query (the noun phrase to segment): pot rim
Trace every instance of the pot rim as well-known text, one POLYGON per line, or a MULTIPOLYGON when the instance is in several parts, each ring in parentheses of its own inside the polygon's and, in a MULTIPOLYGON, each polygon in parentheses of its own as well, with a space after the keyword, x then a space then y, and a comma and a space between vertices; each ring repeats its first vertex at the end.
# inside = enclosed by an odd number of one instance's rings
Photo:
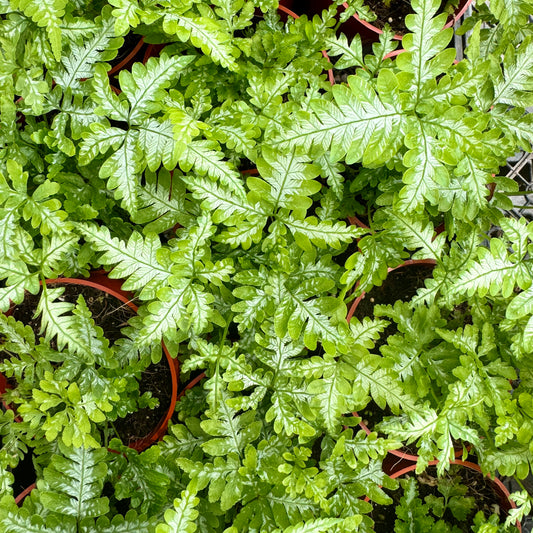
MULTIPOLYGON (((111 295, 126 305, 137 314, 138 307, 133 301, 134 293, 122 289, 123 280, 110 278, 108 274, 103 270, 91 271, 89 278, 77 278, 61 277, 53 279, 46 279, 45 283, 52 285, 78 285, 91 287, 111 295)), ((174 412, 177 399, 179 364, 177 360, 172 358, 163 341, 162 348, 169 368, 172 383, 171 398, 168 410, 149 434, 128 444, 129 447, 138 451, 142 451, 163 437, 167 431, 168 424, 174 412)))
MULTIPOLYGON (((436 260, 427 258, 429 259, 409 259, 405 261, 396 267, 388 268, 388 273, 397 269, 412 265, 421 264, 426 264, 437 265, 436 260)), ((366 294, 366 292, 364 292, 355 299, 350 308, 346 318, 349 323, 356 309, 360 302, 366 294)))
POLYGON ((135 56, 137 54, 144 43, 144 36, 139 36, 140 38, 136 45, 124 59, 119 63, 111 68, 108 72, 108 76, 112 76, 124 68, 124 66, 128 64, 135 56))
MULTIPOLYGON (((446 24, 443 29, 453 27, 458 20, 462 17, 468 8, 473 2, 475 0, 465 0, 463 7, 458 7, 454 14, 449 16, 446 24)), ((357 14, 354 14, 353 17, 356 21, 372 32, 380 36, 383 32, 382 30, 370 23, 359 18, 357 14)), ((393 39, 400 41, 402 40, 403 36, 395 33, 393 39)), ((349 7, 346 1, 342 3, 345 10, 349 7)))

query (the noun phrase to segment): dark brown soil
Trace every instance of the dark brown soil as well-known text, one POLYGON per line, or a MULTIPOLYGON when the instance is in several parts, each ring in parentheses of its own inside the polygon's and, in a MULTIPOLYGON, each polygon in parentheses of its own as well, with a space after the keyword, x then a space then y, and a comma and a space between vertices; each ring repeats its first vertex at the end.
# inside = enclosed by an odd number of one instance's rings
MULTIPOLYGON (((59 284, 47 283, 49 288, 64 287, 64 293, 58 300, 75 304, 81 293, 90 311, 97 326, 103 329, 111 345, 122 336, 121 329, 135 313, 131 308, 113 296, 109 294, 92 287, 68 284, 59 284)), ((33 317, 41 295, 34 295, 27 293, 22 303, 13 308, 12 316, 18 320, 30 325, 36 336, 40 337, 41 319, 33 317)), ((51 343, 52 347, 56 347, 51 343)))
MULTIPOLYGON (((459 465, 452 465, 449 472, 445 476, 449 479, 459 476, 459 483, 467 487, 468 491, 464 497, 473 497, 476 504, 464 521, 459 522, 447 508, 444 514, 443 519, 459 528, 463 532, 467 533, 471 532, 471 527, 475 514, 482 510, 487 518, 494 513, 501 515, 500 522, 508 514, 502 507, 501 495, 494 489, 495 485, 480 473, 459 465)), ((393 500, 393 504, 388 506, 375 505, 371 515, 375 523, 374 531, 378 533, 388 533, 394 530, 394 524, 396 517, 395 510, 403 494, 403 488, 393 491, 387 491, 393 500)), ((443 497, 437 488, 437 478, 436 467, 430 465, 423 474, 417 475, 413 472, 405 476, 417 476, 419 496, 423 501, 426 496, 433 495, 443 497)))
POLYGON ((167 360, 164 356, 158 364, 152 364, 143 372, 139 388, 140 395, 150 391, 151 395, 159 400, 159 405, 153 409, 145 408, 139 410, 115 421, 114 425, 123 443, 128 445, 135 441, 143 438, 149 435, 168 411, 172 396, 172 380, 167 360))
MULTIPOLYGON (((158 365, 151 364, 142 374, 139 390, 141 395, 146 392, 151 392, 152 396, 159 399, 159 406, 153 409, 144 408, 121 419, 117 419, 115 426, 123 443, 130 443, 148 435, 166 413, 171 400, 172 392, 172 380, 166 359, 164 356, 158 365)), ((71 303, 76 303, 78 296, 82 294, 97 326, 102 328, 111 345, 117 340, 123 337, 121 330, 135 313, 131 308, 113 296, 92 287, 68 284, 58 284, 48 283, 49 287, 60 286, 66 288, 60 299, 71 303)), ((40 295, 27 294, 23 302, 15 307, 12 312, 13 317, 31 326, 34 332, 38 338, 41 325, 40 318, 32 318, 39 301, 40 295)), ((56 348, 55 341, 51 341, 51 347, 56 348)), ((11 386, 17 386, 15 381, 11 386)))
POLYGON ((389 304, 393 305, 397 300, 408 301, 415 296, 418 289, 424 286, 424 280, 432 276, 434 265, 422 264, 414 264, 398 268, 388 273, 387 277, 381 286, 374 287, 362 298, 354 312, 354 316, 361 319, 367 316, 373 317, 374 306, 380 304, 385 305, 389 304))
POLYGON ((19 494, 36 481, 36 475, 35 468, 33 464, 33 453, 29 450, 24 457, 14 469, 11 470, 14 477, 13 492, 16 497, 19 494))
MULTIPOLYGON (((391 0, 390 7, 386 6, 383 0, 366 0, 365 4, 376 14, 377 19, 371 22, 371 24, 382 30, 387 22, 395 34, 399 35, 403 35, 409 31, 405 25, 405 17, 409 14, 414 13, 410 0, 391 0)), ((444 0, 441 3, 441 9, 448 3, 444 0)))

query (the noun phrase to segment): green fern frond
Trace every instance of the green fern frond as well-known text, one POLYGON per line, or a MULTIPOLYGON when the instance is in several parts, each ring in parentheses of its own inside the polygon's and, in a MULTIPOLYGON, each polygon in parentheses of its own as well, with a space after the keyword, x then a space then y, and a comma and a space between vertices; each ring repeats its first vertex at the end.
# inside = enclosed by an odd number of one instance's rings
POLYGON ((59 448, 62 454, 52 456, 50 463, 44 470, 44 480, 40 489, 40 499, 43 505, 52 514, 62 516, 67 516, 75 518, 78 524, 85 518, 94 518, 105 514, 109 511, 108 498, 100 497, 107 472, 105 461, 107 450, 103 449, 68 448, 59 442, 59 448))
POLYGON ((195 508, 199 502, 199 498, 196 497, 196 493, 188 489, 181 492, 181 497, 175 499, 173 504, 174 508, 166 510, 164 516, 166 524, 159 523, 156 527, 156 533, 194 533, 197 529, 197 525, 195 521, 200 513, 195 508))
POLYGON ((179 223, 183 226, 187 226, 192 221, 192 217, 187 208, 188 204, 185 198, 185 186, 177 171, 171 174, 165 169, 161 169, 158 173, 145 171, 145 183, 140 187, 138 194, 140 207, 132 219, 137 224, 143 225, 143 234, 155 233, 160 234, 172 228, 179 223))
POLYGON ((237 65, 235 58, 238 53, 231 41, 231 35, 225 31, 219 20, 202 16, 188 16, 168 10, 164 17, 163 26, 164 31, 171 35, 176 35, 180 41, 185 42, 190 41, 194 47, 200 48, 205 55, 210 57, 215 62, 231 70, 237 70, 237 65))
POLYGON ((119 76, 120 87, 126 96, 130 104, 128 122, 136 124, 147 115, 152 115, 161 109, 161 100, 165 97, 167 89, 180 71, 190 64, 194 57, 189 55, 168 56, 164 54, 157 58, 150 57, 145 66, 141 63, 134 63, 130 72, 126 70, 121 70, 119 76))
POLYGON ((69 89, 73 92, 80 92, 82 86, 80 80, 93 78, 94 69, 93 66, 100 61, 105 61, 104 57, 109 56, 109 52, 103 54, 104 51, 112 50, 118 48, 120 40, 113 41, 115 34, 113 28, 114 22, 111 17, 106 17, 101 20, 101 25, 98 26, 98 31, 88 40, 80 44, 73 44, 68 55, 65 55, 62 59, 63 67, 54 72, 54 81, 65 90, 69 89))
POLYGON ((126 280, 123 286, 123 290, 135 290, 140 291, 140 297, 144 299, 152 299, 157 288, 166 284, 171 273, 168 268, 168 263, 159 261, 157 252, 161 247, 159 237, 155 234, 150 233, 144 237, 136 231, 132 233, 127 244, 115 237, 111 237, 109 229, 103 226, 84 224, 78 226, 88 241, 92 243, 95 249, 105 253, 99 258, 102 264, 108 266, 116 265, 110 274, 110 277, 126 280))
POLYGON ((20 9, 26 16, 31 17, 36 24, 41 27, 46 27, 46 29, 54 57, 58 61, 60 61, 62 49, 61 28, 62 20, 67 4, 67 0, 9 0, 13 9, 20 9))
POLYGON ((224 160, 224 153, 220 151, 218 144, 214 141, 198 140, 188 144, 183 154, 180 158, 180 167, 184 172, 188 172, 192 169, 201 176, 207 175, 214 180, 217 180, 238 199, 244 199, 245 195, 244 185, 240 173, 236 171, 232 164, 224 160))
POLYGON ((389 103, 380 97, 370 82, 358 76, 350 76, 347 85, 335 85, 332 89, 334 101, 330 102, 324 99, 311 101, 310 106, 313 114, 298 119, 294 127, 286 133, 281 144, 291 148, 301 146, 307 151, 316 145, 324 150, 331 150, 333 160, 339 160, 345 157, 348 165, 361 161, 367 166, 376 167, 384 164, 401 148, 404 125, 404 118, 401 106, 397 102, 389 103))

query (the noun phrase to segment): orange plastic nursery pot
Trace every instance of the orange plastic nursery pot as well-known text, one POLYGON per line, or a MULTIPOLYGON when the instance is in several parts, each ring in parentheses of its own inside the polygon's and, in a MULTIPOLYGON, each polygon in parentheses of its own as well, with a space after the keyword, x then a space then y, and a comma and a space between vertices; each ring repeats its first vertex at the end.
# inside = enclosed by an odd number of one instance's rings
MULTIPOLYGON (((130 292, 122 290, 122 280, 114 279, 109 278, 105 272, 100 270, 92 272, 89 278, 59 278, 46 281, 47 285, 73 285, 89 287, 105 293, 115 298, 124 305, 128 307, 135 314, 139 308, 133 301, 134 295, 130 292)), ((179 369, 178 361, 172 358, 163 342, 162 347, 170 374, 171 386, 170 401, 164 415, 157 422, 155 426, 146 436, 134 440, 128 443, 128 446, 138 451, 144 450, 163 437, 167 430, 168 424, 174 412, 177 396, 179 369)), ((0 375, 0 393, 4 392, 6 384, 5 377, 0 375)), ((13 313, 14 308, 12 308, 9 313, 13 313)))
MULTIPOLYGON (((490 485, 494 493, 500 508, 507 514, 512 508, 516 508, 516 504, 510 498, 510 493, 498 477, 493 477, 489 474, 484 477, 490 485)), ((393 480, 415 472, 416 468, 416 464, 412 464, 407 466, 400 462, 397 469, 389 475, 393 480)), ((483 474, 481 468, 475 463, 459 460, 455 460, 450 462, 451 465, 459 465, 478 473, 483 474)), ((435 460, 429 462, 427 466, 436 466, 440 461, 435 460)), ((517 519, 516 526, 520 532, 522 530, 520 523, 517 519)))
MULTIPOLYGON (((359 34, 363 42, 369 43, 378 41, 380 36, 383 32, 380 28, 369 22, 363 20, 358 17, 356 13, 351 18, 340 26, 340 30, 349 37, 353 37, 355 34, 359 34)), ((445 26, 447 28, 454 26, 457 21, 463 16, 470 5, 472 4, 473 0, 461 0, 459 4, 452 15, 450 15, 445 26)), ((399 40, 403 39, 401 34, 394 35, 394 39, 399 40)), ((342 6, 347 10, 348 5, 345 1, 342 6)))

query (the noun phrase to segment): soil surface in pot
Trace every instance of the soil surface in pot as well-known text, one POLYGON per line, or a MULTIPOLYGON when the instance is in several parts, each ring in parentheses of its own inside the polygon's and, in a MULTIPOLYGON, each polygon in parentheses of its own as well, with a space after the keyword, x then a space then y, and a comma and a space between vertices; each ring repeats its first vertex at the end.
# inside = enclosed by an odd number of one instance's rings
MULTIPOLYGON (((139 389, 141 395, 146 392, 151 392, 152 396, 159 399, 159 406, 153 409, 144 408, 123 418, 117 419, 114 423, 116 429, 123 442, 127 444, 146 436, 151 432, 166 413, 172 397, 172 380, 165 356, 158 364, 151 364, 142 374, 139 389)), ((48 283, 49 287, 60 286, 65 288, 64 292, 60 299, 75 304, 80 293, 84 298, 96 324, 104 330, 106 338, 110 341, 110 345, 122 337, 121 329, 135 313, 132 309, 114 296, 95 288, 81 285, 69 284, 58 284, 48 283)), ((32 318, 39 301, 40 295, 27 294, 23 302, 13 309, 12 316, 18 320, 30 325, 38 338, 41 325, 40 318, 32 318)), ((50 344, 55 350, 57 346, 54 339, 50 344)), ((11 386, 17 386, 15 381, 11 386)))
MULTIPOLYGON (((372 25, 382 30, 387 22, 396 35, 403 35, 409 32, 405 25, 405 17, 409 14, 415 13, 409 0, 392 0, 389 7, 386 6, 383 0, 366 0, 365 4, 376 14, 377 19, 371 22, 372 25)), ((441 12, 449 2, 445 0, 441 0, 441 12)))
POLYGON ((145 392, 150 392, 152 396, 159 399, 159 405, 153 409, 147 408, 143 408, 122 418, 118 418, 114 423, 115 428, 124 444, 128 445, 133 442, 147 436, 165 416, 169 408, 172 396, 172 381, 167 359, 163 356, 160 362, 156 364, 152 364, 143 372, 139 387, 139 392, 142 396, 145 392))
MULTIPOLYGON (((502 522, 508 513, 500 505, 500 495, 494 488, 494 484, 480 473, 469 468, 459 465, 451 465, 450 470, 444 477, 451 481, 454 477, 459 479, 459 483, 467 487, 466 497, 474 497, 475 504, 468 514, 465 520, 460 521, 455 518, 449 509, 444 511, 443 519, 449 523, 456 526, 461 532, 470 533, 474 515, 481 510, 487 518, 493 514, 498 514, 502 522)), ((396 515, 395 509, 403 495, 403 489, 399 488, 395 491, 387 491, 393 500, 393 505, 375 505, 371 515, 375 523, 374 530, 378 533, 388 533, 394 530, 396 515)), ((426 471, 418 475, 412 472, 401 477, 415 476, 418 482, 419 497, 424 503, 427 496, 443 497, 437 488, 438 480, 435 466, 429 466, 426 471)))
POLYGON ((416 295, 418 289, 424 286, 424 280, 432 276, 434 265, 428 264, 413 264, 398 268, 389 272, 381 286, 374 287, 362 298, 354 312, 354 316, 361 319, 367 316, 372 317, 375 305, 393 305, 397 300, 408 301, 416 295))
MULTIPOLYGON (((70 284, 58 284, 48 283, 47 286, 52 288, 59 287, 64 287, 64 293, 58 300, 75 304, 81 293, 90 311, 97 326, 102 328, 111 345, 122 336, 121 329, 135 313, 129 306, 123 303, 114 296, 95 288, 87 286, 70 284)), ((41 319, 33 317, 41 295, 34 295, 27 293, 22 303, 13 308, 12 314, 14 318, 30 326, 38 338, 41 325, 41 319)), ((51 345, 55 350, 56 346, 52 341, 51 345)))

